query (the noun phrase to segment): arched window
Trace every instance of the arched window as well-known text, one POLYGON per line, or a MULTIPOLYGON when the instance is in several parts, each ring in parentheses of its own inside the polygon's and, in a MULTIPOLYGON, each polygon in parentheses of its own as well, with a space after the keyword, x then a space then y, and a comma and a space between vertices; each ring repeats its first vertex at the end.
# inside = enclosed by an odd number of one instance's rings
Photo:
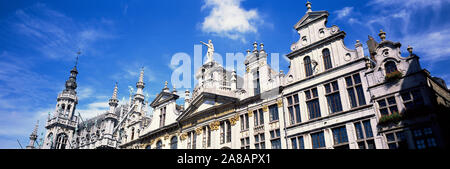
POLYGON ((55 149, 65 149, 67 143, 67 139, 68 139, 66 134, 64 133, 59 133, 57 137, 55 149))
POLYGON ((312 69, 312 65, 311 60, 309 56, 306 56, 304 59, 305 72, 306 76, 307 77, 311 76, 313 73, 312 69))
POLYGON ((171 139, 170 146, 171 144, 170 148, 173 149, 177 149, 177 137, 175 136, 174 135, 171 139))
POLYGON ((330 54, 330 52, 328 48, 325 48, 322 52, 323 56, 324 66, 325 66, 325 70, 332 68, 332 64, 330 54))
POLYGON ((156 144, 156 149, 161 149, 162 147, 162 142, 160 139, 156 144))
POLYGON ((391 61, 389 61, 385 63, 385 68, 386 74, 387 74, 397 71, 397 68, 395 62, 391 61))

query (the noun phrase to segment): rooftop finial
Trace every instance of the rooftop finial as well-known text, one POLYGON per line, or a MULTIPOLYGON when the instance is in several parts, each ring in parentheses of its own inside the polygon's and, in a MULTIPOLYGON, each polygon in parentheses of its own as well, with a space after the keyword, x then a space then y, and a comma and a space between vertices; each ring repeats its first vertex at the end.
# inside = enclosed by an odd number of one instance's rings
POLYGON ((168 83, 169 82, 165 81, 165 85, 164 88, 169 88, 167 87, 168 83))
POLYGON ((306 5, 307 9, 307 12, 312 12, 311 7, 311 2, 307 1, 306 5))
POLYGON ((117 99, 118 85, 117 81, 115 84, 113 95, 112 98, 115 99, 117 99))
POLYGON ((258 45, 256 41, 253 43, 254 50, 252 51, 255 52, 257 51, 257 47, 258 45))
POLYGON ((413 53, 412 54, 413 50, 413 49, 409 44, 407 49, 411 56, 413 53))
POLYGON ((144 72, 144 67, 142 67, 141 70, 139 80, 139 82, 143 82, 144 72))
POLYGON ((384 41, 386 38, 386 32, 384 32, 381 28, 380 31, 379 35, 381 40, 384 41))

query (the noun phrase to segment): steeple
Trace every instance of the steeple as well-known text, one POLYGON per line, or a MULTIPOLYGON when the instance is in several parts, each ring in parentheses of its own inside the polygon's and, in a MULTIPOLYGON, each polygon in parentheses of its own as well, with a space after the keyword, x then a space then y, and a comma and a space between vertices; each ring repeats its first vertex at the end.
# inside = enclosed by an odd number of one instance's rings
POLYGON ((145 86, 145 83, 143 82, 144 74, 144 67, 142 67, 140 73, 139 80, 136 84, 136 88, 137 88, 135 96, 135 99, 140 99, 144 100, 143 90, 145 86))
POLYGON ((168 83, 169 82, 165 81, 165 85, 163 89, 163 91, 169 93, 170 92, 168 87, 168 83))
POLYGON ((114 113, 114 111, 117 106, 119 101, 118 102, 117 95, 118 90, 117 81, 114 88, 113 94, 110 100, 109 101, 110 109, 109 111, 110 113, 114 113))
POLYGON ((36 143, 37 137, 37 133, 39 121, 39 119, 36 124, 34 129, 29 138, 30 138, 30 140, 29 145, 25 148, 29 149, 33 149, 35 148, 34 145, 35 141, 36 143))

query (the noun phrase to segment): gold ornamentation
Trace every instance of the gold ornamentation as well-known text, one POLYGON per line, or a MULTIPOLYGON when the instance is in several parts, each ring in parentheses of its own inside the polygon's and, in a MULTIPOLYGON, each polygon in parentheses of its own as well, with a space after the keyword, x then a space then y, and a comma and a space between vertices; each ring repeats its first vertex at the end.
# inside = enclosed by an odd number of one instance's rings
POLYGON ((148 144, 152 145, 153 144, 155 140, 150 140, 150 143, 148 144))
POLYGON ((251 110, 248 111, 248 116, 251 117, 253 116, 253 111, 251 110))
POLYGON ((211 131, 214 131, 219 129, 220 123, 219 121, 214 121, 216 122, 213 122, 209 124, 211 131))
POLYGON ((278 99, 280 100, 277 100, 277 103, 278 107, 282 107, 283 105, 282 99, 278 99))
POLYGON ((199 127, 195 129, 195 133, 198 135, 200 135, 201 134, 203 130, 202 127, 199 127))
POLYGON ((164 139, 165 140, 167 140, 169 138, 169 134, 165 134, 164 139))
POLYGON ((229 120, 231 125, 234 126, 235 125, 238 120, 239 122, 239 115, 235 115, 235 116, 230 118, 229 120))
POLYGON ((262 110, 264 111, 262 112, 267 112, 268 110, 268 106, 267 105, 263 105, 262 110))
POLYGON ((187 137, 187 133, 182 133, 180 136, 180 140, 185 140, 187 137))
POLYGON ((247 65, 246 72, 249 73, 250 71, 250 69, 247 65))

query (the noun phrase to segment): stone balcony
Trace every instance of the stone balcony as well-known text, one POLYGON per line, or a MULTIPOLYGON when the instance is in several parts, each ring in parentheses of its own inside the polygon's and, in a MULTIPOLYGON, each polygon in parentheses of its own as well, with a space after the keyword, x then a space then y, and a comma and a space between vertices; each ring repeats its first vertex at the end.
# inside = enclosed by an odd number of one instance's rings
POLYGON ((49 126, 59 124, 65 125, 71 127, 76 128, 77 122, 74 120, 70 120, 66 118, 57 117, 55 118, 49 119, 46 124, 46 126, 49 126))

